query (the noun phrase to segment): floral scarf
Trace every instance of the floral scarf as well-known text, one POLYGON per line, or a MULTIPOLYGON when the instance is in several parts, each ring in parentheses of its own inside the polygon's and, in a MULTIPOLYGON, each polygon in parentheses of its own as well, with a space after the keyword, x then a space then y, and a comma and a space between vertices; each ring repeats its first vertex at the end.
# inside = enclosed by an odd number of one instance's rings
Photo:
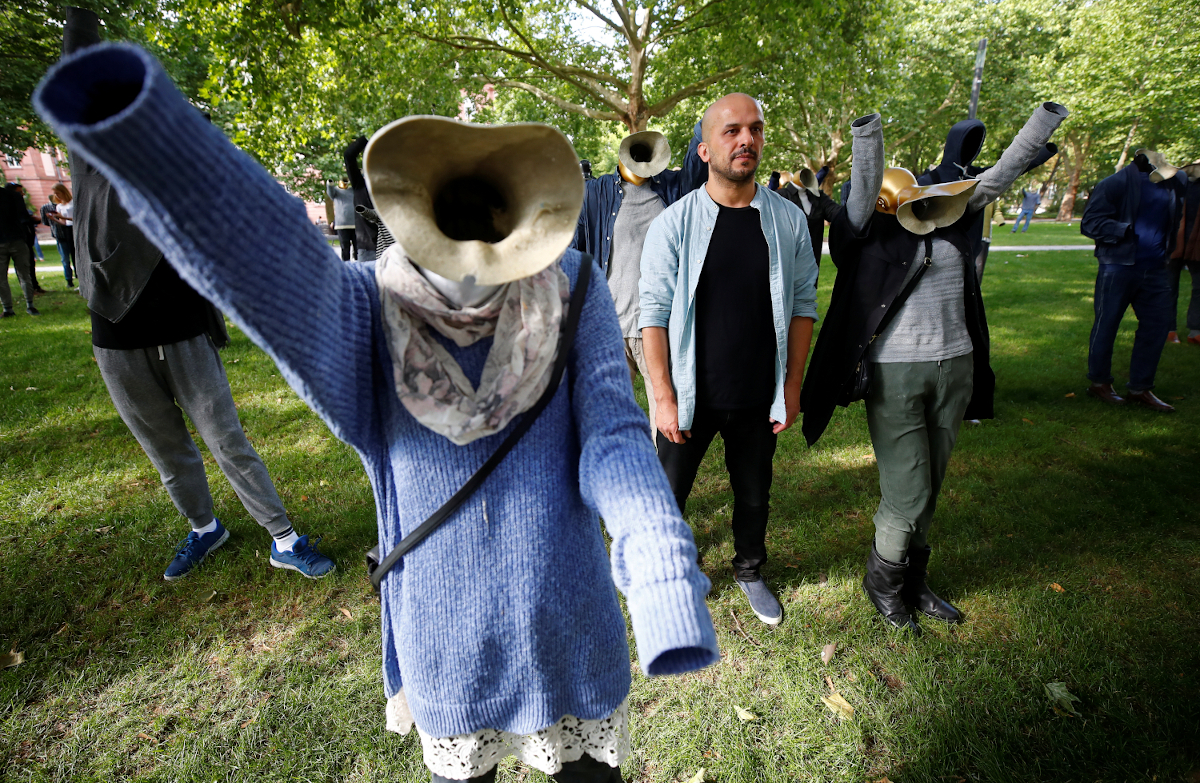
POLYGON ((515 416, 531 408, 546 388, 556 355, 560 330, 570 297, 569 280, 556 263, 534 275, 506 284, 480 305, 454 309, 418 271, 399 244, 394 244, 383 254, 376 267, 389 351, 393 362, 395 391, 403 405, 422 425, 461 446, 504 429, 515 416), (491 334, 495 339, 486 359, 478 389, 473 389, 457 362, 443 346, 429 334, 430 327, 463 348, 491 334))

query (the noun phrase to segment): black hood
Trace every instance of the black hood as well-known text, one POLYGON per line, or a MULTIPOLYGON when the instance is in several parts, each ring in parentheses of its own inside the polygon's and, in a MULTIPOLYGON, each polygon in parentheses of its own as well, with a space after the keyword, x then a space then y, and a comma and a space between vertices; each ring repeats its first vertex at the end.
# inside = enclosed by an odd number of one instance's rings
POLYGON ((942 162, 935 168, 922 174, 918 180, 922 185, 957 181, 971 176, 966 173, 966 169, 978 156, 983 146, 986 136, 986 128, 982 120, 970 119, 956 123, 950 130, 947 135, 942 162))

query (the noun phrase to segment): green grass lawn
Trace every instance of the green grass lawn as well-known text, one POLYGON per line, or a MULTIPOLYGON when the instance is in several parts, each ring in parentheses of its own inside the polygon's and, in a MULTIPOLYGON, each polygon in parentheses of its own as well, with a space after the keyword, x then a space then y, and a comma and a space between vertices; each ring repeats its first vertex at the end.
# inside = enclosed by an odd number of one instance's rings
POLYGON ((992 234, 993 244, 999 246, 1052 245, 1090 245, 1094 242, 1080 233, 1080 223, 1078 219, 1062 223, 1035 219, 1025 231, 1018 229, 1017 233, 1012 233, 1014 218, 1009 216, 1005 225, 993 225, 992 234))
MULTIPOLYGON (((837 412, 822 442, 807 450, 797 427, 780 438, 766 575, 778 589, 787 614, 781 627, 768 630, 748 610, 730 574, 732 498, 718 440, 703 466, 688 513, 713 589, 709 602, 724 654, 720 664, 687 677, 649 680, 636 673, 631 698, 635 752, 624 767, 626 780, 659 783, 697 779, 734 783, 789 781, 1200 781, 1200 486, 1192 481, 1200 447, 1200 348, 1168 345, 1159 370, 1157 393, 1179 409, 1174 415, 1105 407, 1082 393, 1095 266, 1086 250, 993 255, 984 283, 998 384, 995 420, 964 427, 932 530, 932 586, 963 609, 968 621, 952 629, 927 620, 919 641, 886 631, 859 589, 878 496, 877 477, 861 405, 837 412), (1055 710, 1044 691, 1059 682, 1080 699, 1075 717, 1055 710), (834 689, 854 707, 853 717, 839 718, 820 700, 834 689), (836 642, 833 661, 822 665, 821 649, 836 642)), ((337 574, 315 583, 267 566, 269 538, 248 516, 209 459, 217 511, 233 537, 198 574, 169 585, 160 576, 187 525, 172 507, 157 475, 114 411, 91 356, 87 311, 55 274, 43 273, 42 317, 0 321, 0 531, 0 652, 23 651, 25 663, 0 672, 0 779, 15 781, 425 781, 418 738, 384 732, 378 608, 361 565, 375 528, 372 494, 359 464, 282 381, 272 363, 239 332, 223 355, 243 422, 301 532, 326 535, 321 547, 339 562, 337 574)), ((1123 379, 1135 326, 1130 315, 1116 343, 1118 387, 1123 379)), ((546 780, 508 761, 499 775, 503 782, 546 780)), ((834 275, 829 265, 821 288, 823 312, 834 275)))

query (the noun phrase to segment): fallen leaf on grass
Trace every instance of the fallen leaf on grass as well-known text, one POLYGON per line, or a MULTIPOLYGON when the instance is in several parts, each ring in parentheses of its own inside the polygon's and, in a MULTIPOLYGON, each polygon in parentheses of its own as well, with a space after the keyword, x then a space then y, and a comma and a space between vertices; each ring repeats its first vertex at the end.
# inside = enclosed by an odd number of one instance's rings
POLYGON ((141 739, 148 741, 152 744, 155 745, 159 744, 159 741, 154 737, 144 732, 139 732, 137 736, 140 740, 141 739))
POLYGON ((94 533, 98 535, 103 535, 109 533, 114 528, 111 526, 104 526, 94 530, 94 533))
POLYGON ((339 607, 339 611, 349 619, 353 619, 352 613, 348 609, 344 607, 339 607))
POLYGON ((758 716, 751 712, 739 706, 735 705, 735 711, 739 720, 743 722, 750 722, 758 719, 758 716))
POLYGON ((1044 685, 1044 689, 1047 696, 1050 699, 1052 706, 1056 711, 1073 716, 1078 715, 1072 703, 1082 701, 1078 697, 1070 693, 1063 682, 1053 682, 1044 685))
POLYGON ((255 721, 255 717, 251 717, 240 724, 240 729, 245 729, 249 725, 255 721))
POLYGON ((823 649, 821 656, 822 663, 827 664, 831 661, 834 656, 837 648, 836 642, 827 644, 823 649))
POLYGON ((24 662, 24 655, 23 651, 15 651, 5 654, 0 654, 0 669, 5 669, 18 666, 24 662))
POLYGON ((828 581, 828 577, 826 573, 823 572, 818 574, 818 586, 822 587, 827 585, 828 581))
POLYGON ((1076 396, 1074 392, 1072 392, 1065 395, 1063 395, 1067 398, 1073 398, 1076 396))
POLYGON ((1177 400, 1182 400, 1186 398, 1183 396, 1174 396, 1170 399, 1177 400))
POLYGON ((205 602, 211 602, 217 597, 218 593, 215 589, 210 594, 205 600, 205 602))
POLYGON ((1022 418, 1023 423, 1024 422, 1032 425, 1034 422, 1027 418, 1022 418))
POLYGON ((821 700, 835 715, 847 719, 853 717, 854 713, 854 708, 839 693, 835 692, 826 697, 822 695, 821 700))
POLYGON ((704 783, 705 780, 706 770, 705 768, 700 768, 697 773, 687 780, 685 783, 704 783))
POLYGON ((319 485, 323 487, 326 486, 327 486, 327 482, 324 480, 320 480, 319 483, 319 485))
POLYGON ((1059 593, 1065 592, 1065 588, 1064 588, 1058 583, 1053 583, 1049 585, 1050 589, 1051 589, 1059 593))
POLYGON ((56 636, 60 635, 67 631, 69 627, 69 623, 65 623, 53 634, 56 636))

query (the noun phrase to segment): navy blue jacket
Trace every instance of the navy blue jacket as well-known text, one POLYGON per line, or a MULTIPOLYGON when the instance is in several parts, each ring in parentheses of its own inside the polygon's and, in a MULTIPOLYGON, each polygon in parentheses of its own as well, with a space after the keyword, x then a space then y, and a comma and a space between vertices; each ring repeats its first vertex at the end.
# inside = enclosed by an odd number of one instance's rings
MULTIPOLYGON (((1131 164, 1098 183, 1089 197, 1081 223, 1081 233, 1096 241, 1095 254, 1100 264, 1134 265, 1136 259, 1137 239, 1133 229, 1139 212, 1141 184, 1136 164, 1131 164)), ((1186 175, 1180 170, 1174 181, 1176 198, 1172 199, 1169 226, 1176 227, 1180 207, 1179 200, 1186 186, 1186 175)), ((1165 261, 1173 253, 1176 242, 1176 231, 1168 231, 1165 261)))
MULTIPOLYGON (((618 171, 585 182, 585 198, 571 247, 592 256, 608 276, 611 258, 611 243, 616 216, 623 196, 622 179, 618 171)), ((701 140, 701 124, 697 122, 682 167, 679 171, 665 170, 649 180, 651 187, 666 206, 670 206, 689 192, 704 184, 708 177, 708 165, 700 159, 697 148, 701 140)))

